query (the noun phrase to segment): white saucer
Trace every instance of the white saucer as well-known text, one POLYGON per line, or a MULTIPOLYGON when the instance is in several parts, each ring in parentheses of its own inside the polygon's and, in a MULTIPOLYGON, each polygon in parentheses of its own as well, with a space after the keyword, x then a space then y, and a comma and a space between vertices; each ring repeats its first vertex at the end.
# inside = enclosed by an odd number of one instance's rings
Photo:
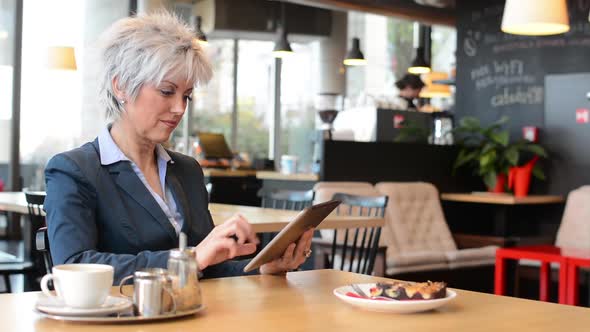
POLYGON ((104 316, 125 311, 131 308, 133 304, 129 299, 121 297, 108 296, 104 304, 97 308, 74 308, 66 306, 62 301, 54 298, 49 298, 45 296, 40 296, 35 305, 35 309, 43 313, 52 315, 67 316, 89 317, 104 316))
MULTIPOLYGON (((413 313, 431 310, 441 307, 454 299, 458 295, 454 290, 447 289, 447 293, 445 298, 428 300, 380 300, 360 298, 345 295, 349 292, 356 293, 351 286, 343 286, 333 290, 333 292, 336 297, 345 302, 356 307, 371 311, 387 312, 392 313, 413 313)), ((357 284, 366 294, 370 294, 370 288, 375 287, 375 283, 369 283, 367 284, 357 284)))

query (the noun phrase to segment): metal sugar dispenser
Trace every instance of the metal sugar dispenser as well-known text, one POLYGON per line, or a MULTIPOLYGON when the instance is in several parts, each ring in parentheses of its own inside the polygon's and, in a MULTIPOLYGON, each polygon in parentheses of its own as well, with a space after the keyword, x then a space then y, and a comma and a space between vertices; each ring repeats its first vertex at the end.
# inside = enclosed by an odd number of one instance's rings
POLYGON ((152 317, 174 314, 176 311, 176 306, 175 299, 172 288, 172 281, 166 269, 158 268, 147 268, 136 271, 133 275, 126 276, 120 283, 119 288, 120 294, 133 300, 134 306, 134 312, 135 316, 152 317), (133 296, 128 295, 123 292, 123 286, 128 279, 134 279, 133 296))
POLYGON ((182 311, 195 309, 202 305, 202 297, 198 277, 198 268, 196 254, 192 248, 187 248, 187 235, 181 232, 179 236, 179 248, 170 250, 167 266, 169 275, 172 280, 172 290, 175 296, 177 310, 182 311))

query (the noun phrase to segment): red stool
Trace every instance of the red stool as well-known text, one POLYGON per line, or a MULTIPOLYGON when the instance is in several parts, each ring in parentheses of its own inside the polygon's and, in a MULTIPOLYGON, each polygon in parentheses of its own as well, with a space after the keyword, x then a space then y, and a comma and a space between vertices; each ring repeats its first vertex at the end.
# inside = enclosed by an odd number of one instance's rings
POLYGON ((535 260, 541 262, 540 273, 540 301, 549 301, 550 267, 550 263, 559 263, 560 267, 559 272, 559 279, 558 284, 559 288, 558 295, 558 302, 561 304, 567 304, 567 286, 567 259, 561 252, 561 248, 549 245, 541 245, 537 246, 528 246, 508 248, 501 248, 496 251, 495 280, 495 295, 505 295, 506 290, 505 283, 505 278, 506 260, 511 259, 515 260, 524 259, 535 260))
POLYGON ((579 300, 578 285, 579 280, 578 275, 578 269, 581 267, 590 267, 590 251, 586 250, 573 249, 567 248, 563 248, 562 252, 567 258, 567 265, 568 269, 567 276, 567 304, 574 305, 578 305, 579 300))

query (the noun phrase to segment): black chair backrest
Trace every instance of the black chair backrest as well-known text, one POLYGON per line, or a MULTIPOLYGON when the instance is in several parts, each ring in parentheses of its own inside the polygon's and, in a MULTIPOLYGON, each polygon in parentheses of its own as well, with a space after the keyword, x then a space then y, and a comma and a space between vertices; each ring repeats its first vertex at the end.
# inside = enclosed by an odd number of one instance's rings
POLYGON ((51 273, 53 265, 50 250, 48 235, 47 231, 47 227, 43 227, 38 229, 35 235, 35 244, 36 250, 42 254, 43 259, 46 273, 51 273))
POLYGON ((34 234, 36 230, 42 227, 46 226, 45 219, 42 210, 46 194, 43 192, 25 192, 25 195, 27 203, 29 219, 31 224, 31 228, 34 234))
POLYGON ((313 190, 304 191, 284 190, 266 190, 264 188, 258 191, 258 195, 262 200, 262 207, 266 208, 270 208, 290 210, 301 210, 312 205, 315 194, 313 190))
MULTIPOLYGON (((364 227, 366 228, 345 229, 343 239, 339 242, 337 228, 333 232, 333 240, 330 260, 327 262, 330 268, 336 268, 343 270, 370 275, 373 271, 375 259, 379 248, 379 242, 381 231, 381 227, 364 227), (340 260, 340 266, 335 266, 337 253, 340 260), (344 267, 348 261, 348 269, 344 267)), ((335 193, 332 197, 333 200, 339 200, 343 203, 336 210, 338 215, 363 216, 383 218, 384 216, 388 201, 388 196, 363 196, 340 193, 335 193)))
POLYGON ((38 252, 30 252, 31 258, 39 273, 51 273, 52 264, 47 237, 46 224, 45 216, 43 214, 43 206, 46 195, 44 192, 25 192, 28 210, 28 214, 30 225, 30 230, 29 241, 35 241, 35 247, 38 252), (40 247, 40 230, 45 230, 42 232, 44 239, 43 243, 40 247), (41 272, 43 270, 46 272, 41 272), (44 270, 42 267, 43 264, 44 270))

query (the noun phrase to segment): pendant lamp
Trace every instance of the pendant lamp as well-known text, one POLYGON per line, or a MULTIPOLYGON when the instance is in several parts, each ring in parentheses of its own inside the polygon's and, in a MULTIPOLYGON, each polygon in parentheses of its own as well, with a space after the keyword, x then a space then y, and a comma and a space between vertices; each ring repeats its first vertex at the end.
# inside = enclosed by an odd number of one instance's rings
POLYGON ((416 52, 415 58, 413 60, 410 67, 408 68, 408 72, 412 74, 425 74, 431 72, 430 59, 430 27, 418 23, 414 23, 414 45, 416 52))
POLYGON ((275 58, 283 58, 293 54, 293 51, 287 38, 287 30, 286 21, 285 6, 284 2, 281 2, 281 21, 278 27, 277 32, 277 39, 275 43, 275 46, 272 53, 275 58))
POLYGON ((363 66, 367 64, 367 62, 361 50, 360 49, 360 39, 356 37, 352 39, 352 47, 348 52, 346 55, 345 59, 343 60, 343 64, 347 66, 363 66))
POLYGON ((59 46, 53 46, 48 48, 48 60, 47 67, 51 69, 72 70, 76 70, 77 68, 74 49, 73 47, 59 46))
POLYGON ((196 37, 200 44, 203 45, 207 45, 208 41, 206 35, 202 30, 202 17, 200 16, 196 16, 195 19, 195 27, 196 37))
POLYGON ((569 31, 570 27, 566 0, 507 0, 504 9, 501 30, 506 33, 520 35, 541 36, 559 34, 569 31))
POLYGON ((448 74, 441 72, 431 72, 422 76, 422 78, 425 84, 424 88, 420 91, 419 97, 424 98, 442 98, 451 96, 451 90, 449 85, 445 84, 438 84, 437 81, 442 80, 448 80, 448 74))

